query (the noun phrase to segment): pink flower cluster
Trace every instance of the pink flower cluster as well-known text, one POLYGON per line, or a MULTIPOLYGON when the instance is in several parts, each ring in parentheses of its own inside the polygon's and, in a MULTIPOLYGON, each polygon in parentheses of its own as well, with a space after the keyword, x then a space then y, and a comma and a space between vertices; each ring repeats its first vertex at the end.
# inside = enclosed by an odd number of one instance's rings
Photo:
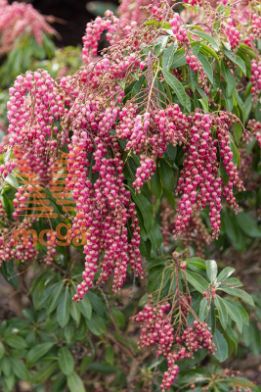
POLYGON ((130 193, 126 188, 124 183, 123 166, 119 145, 116 138, 110 134, 111 129, 115 124, 118 117, 118 109, 113 106, 103 110, 98 101, 92 100, 81 106, 79 102, 72 108, 78 113, 74 127, 74 134, 69 147, 68 170, 68 187, 72 192, 76 205, 76 215, 73 221, 72 233, 86 232, 86 243, 84 247, 85 261, 85 268, 82 276, 83 280, 77 287, 77 294, 73 297, 76 301, 82 298, 93 285, 95 276, 98 272, 98 283, 105 282, 113 275, 113 287, 115 291, 121 288, 126 278, 128 263, 137 275, 142 277, 142 262, 139 249, 140 239, 139 227, 135 207, 131 199, 130 193), (89 153, 93 154, 94 163, 91 168, 87 157, 89 153), (133 229, 129 240, 127 226, 128 221, 133 229))
POLYGON ((207 324, 196 320, 191 326, 186 327, 180 336, 175 336, 169 311, 171 306, 167 303, 155 306, 149 303, 133 318, 140 326, 140 331, 139 344, 141 348, 151 347, 155 346, 157 349, 157 355, 162 355, 166 358, 168 367, 167 371, 164 374, 161 386, 162 392, 170 389, 176 378, 179 372, 179 367, 176 363, 181 360, 191 358, 195 352, 201 349, 205 349, 212 353, 215 351, 212 335, 207 324))
POLYGON ((203 2, 200 0, 183 0, 183 2, 189 4, 193 6, 198 5, 199 5, 203 2))
POLYGON ((253 60, 251 66, 251 81, 252 85, 251 92, 254 97, 255 98, 256 98, 260 95, 261 87, 261 61, 253 60))
POLYGON ((11 174, 15 167, 16 166, 14 162, 7 162, 5 163, 0 165, 0 176, 3 180, 4 179, 10 174, 11 174))
POLYGON ((188 43, 188 39, 186 30, 183 24, 183 22, 179 14, 178 13, 174 13, 174 15, 170 22, 172 30, 173 33, 176 38, 181 44, 185 44, 188 43))
POLYGON ((170 310, 170 305, 167 303, 155 307, 151 304, 147 304, 134 318, 137 323, 141 325, 139 341, 139 346, 142 348, 153 346, 157 346, 157 355, 162 355, 166 357, 170 351, 172 347, 174 341, 173 330, 171 323, 171 317, 167 314, 170 310))
POLYGON ((133 187, 134 187, 136 191, 140 191, 141 188, 146 181, 148 181, 156 170, 156 164, 154 160, 143 155, 141 155, 140 161, 140 165, 137 170, 136 174, 136 178, 134 182, 133 183, 133 187))
POLYGON ((106 35, 107 39, 115 33, 117 25, 118 20, 111 12, 107 11, 105 18, 97 17, 94 21, 87 23, 85 34, 83 38, 83 46, 82 53, 83 61, 87 64, 89 64, 91 58, 97 56, 98 52, 98 46, 102 35, 106 30, 106 35))
POLYGON ((185 231, 189 224, 192 215, 195 209, 205 208, 208 204, 210 207, 210 219, 214 236, 218 233, 220 226, 221 196, 221 180, 218 176, 217 151, 217 145, 211 134, 212 120, 211 116, 207 114, 195 113, 193 121, 193 125, 191 129, 191 137, 188 146, 186 147, 185 154, 184 166, 179 178, 177 191, 181 196, 178 206, 178 210, 176 218, 175 227, 176 233, 181 233, 185 231))
POLYGON ((248 122, 247 127, 254 135, 260 147, 261 147, 261 124, 260 122, 253 119, 252 119, 248 122))
POLYGON ((1 230, 0 237, 0 267, 3 262, 7 262, 11 260, 17 260, 22 262, 33 261, 36 257, 38 253, 34 245, 34 238, 30 234, 30 223, 26 219, 22 222, 18 224, 20 225, 11 228, 13 229, 10 232, 10 226, 1 230), (29 235, 25 235, 26 232, 29 235))
POLYGON ((233 22, 233 19, 229 19, 225 25, 224 28, 224 33, 228 40, 230 44, 232 49, 236 48, 239 44, 240 40, 240 33, 233 22))
POLYGON ((55 35, 55 30, 47 23, 51 18, 45 17, 36 11, 31 4, 13 2, 10 6, 7 2, 3 1, 0 4, 0 52, 7 52, 12 49, 17 38, 24 34, 28 33, 33 35, 37 43, 41 45, 44 34, 55 35))
POLYGON ((238 208, 233 193, 233 186, 242 191, 243 185, 239 177, 238 172, 233 162, 233 156, 230 145, 230 138, 229 134, 230 122, 226 113, 221 113, 219 117, 208 114, 195 113, 193 117, 193 125, 190 132, 190 138, 185 150, 184 166, 180 174, 177 189, 177 193, 181 195, 178 205, 175 226, 175 235, 180 234, 185 232, 189 226, 191 217, 195 211, 209 207, 210 222, 212 227, 214 238, 218 235, 220 228, 221 197, 223 195, 231 206, 238 208), (223 184, 218 172, 219 166, 217 158, 218 150, 223 162, 224 166, 229 179, 227 183, 223 184), (217 126, 217 139, 213 138, 212 131, 213 124, 217 126))
POLYGON ((173 352, 170 352, 167 357, 168 369, 164 374, 161 386, 163 392, 170 389, 175 380, 177 376, 179 371, 179 367, 176 363, 181 360, 186 359, 192 358, 194 353, 201 349, 205 349, 212 353, 215 351, 215 346, 213 342, 213 338, 207 324, 199 321, 194 321, 193 325, 186 328, 181 336, 176 337, 176 342, 178 345, 177 349, 173 352))
POLYGON ((52 78, 46 71, 41 70, 33 73, 28 71, 24 76, 19 76, 16 80, 14 86, 10 90, 10 98, 8 104, 8 115, 9 125, 8 129, 9 143, 14 146, 19 147, 15 151, 17 155, 17 160, 18 164, 26 164, 30 171, 32 175, 35 175, 41 182, 45 182, 48 173, 50 160, 50 155, 56 151, 57 147, 57 140, 55 139, 60 137, 56 123, 60 120, 65 113, 63 98, 58 87, 52 78))
POLYGON ((233 161, 233 154, 231 150, 230 141, 230 137, 229 130, 231 126, 231 120, 226 112, 222 112, 215 120, 217 128, 216 130, 217 138, 219 145, 219 151, 228 179, 227 183, 223 187, 223 195, 230 206, 236 210, 238 210, 238 206, 235 198, 233 192, 234 187, 240 191, 244 191, 244 186, 242 181, 239 176, 239 173, 233 161))
POLYGON ((188 54, 187 56, 186 54, 186 61, 189 66, 192 70, 192 71, 197 72, 202 69, 202 68, 201 64, 195 55, 188 54))
POLYGON ((155 162, 156 158, 161 157, 166 152, 168 144, 176 145, 184 143, 187 139, 189 131, 189 119, 182 112, 178 104, 168 106, 166 109, 148 111, 140 115, 137 106, 130 104, 122 108, 119 116, 120 121, 116 129, 117 136, 121 139, 128 140, 125 149, 128 151, 132 151, 141 156, 141 166, 137 169, 136 178, 133 184, 134 188, 139 191, 144 183, 152 176, 156 169, 155 162))

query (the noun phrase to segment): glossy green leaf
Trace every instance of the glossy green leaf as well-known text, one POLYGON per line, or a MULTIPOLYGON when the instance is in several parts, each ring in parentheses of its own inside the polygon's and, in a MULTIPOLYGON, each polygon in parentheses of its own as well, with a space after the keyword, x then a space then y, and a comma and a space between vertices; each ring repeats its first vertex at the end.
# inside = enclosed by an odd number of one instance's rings
POLYGON ((191 110, 191 104, 190 99, 186 93, 185 89, 181 82, 172 74, 168 71, 163 69, 162 72, 165 80, 167 84, 171 87, 178 99, 180 104, 189 111, 191 110))
POLYGON ((231 267, 225 267, 218 275, 217 279, 220 283, 221 282, 225 280, 231 276, 235 271, 235 268, 231 267))
POLYGON ((242 212, 236 215, 236 219, 240 227, 245 234, 250 237, 255 238, 261 238, 261 227, 258 227, 257 223, 257 219, 256 219, 248 213, 244 212, 242 212))
POLYGON ((195 56, 198 58, 202 65, 203 69, 207 76, 210 82, 213 84, 214 80, 213 71, 213 66, 209 61, 203 54, 199 53, 195 56))
POLYGON ((13 334, 7 334, 9 335, 5 335, 4 340, 5 343, 9 346, 16 349, 21 350, 27 347, 27 343, 26 343, 25 339, 20 336, 13 334))
POLYGON ((178 68, 185 65, 186 63, 186 61, 185 52, 183 48, 179 49, 178 49, 176 53, 174 55, 172 66, 174 68, 178 68))
POLYGON ((98 336, 103 335, 106 331, 106 325, 103 318, 102 318, 98 316, 94 316, 92 319, 88 320, 87 319, 87 324, 88 328, 94 335, 98 336))
POLYGON ((210 307, 209 301, 205 298, 203 298, 200 303, 199 312, 199 318, 203 321, 205 321, 207 317, 210 307))
POLYGON ((243 331, 243 326, 248 324, 249 320, 248 314, 246 310, 244 308, 239 302, 231 301, 225 298, 224 297, 223 302, 226 307, 228 313, 230 317, 235 323, 240 333, 244 332, 243 331))
POLYGON ((52 299, 49 306, 48 307, 48 312, 49 314, 53 312, 56 308, 59 301, 59 299, 63 289, 64 289, 63 281, 59 281, 61 282, 57 282, 53 287, 52 294, 52 299))
POLYGON ((21 380, 25 381, 29 379, 29 373, 27 369, 27 368, 22 360, 17 358, 12 358, 12 367, 15 375, 21 380))
POLYGON ((76 325, 79 325, 81 317, 81 312, 79 307, 79 303, 77 303, 73 301, 72 301, 70 309, 70 314, 72 318, 73 318, 76 323, 76 325))
POLYGON ((40 367, 31 379, 33 383, 38 384, 42 384, 51 377, 51 376, 54 372, 57 373, 58 368, 57 361, 51 361, 53 362, 49 362, 40 367))
POLYGON ((70 391, 71 392, 85 392, 85 388, 83 382, 80 377, 79 377, 77 373, 73 372, 75 373, 73 373, 67 377, 67 385, 70 391))
POLYGON ((209 43, 213 48, 214 50, 218 51, 219 49, 219 44, 217 40, 213 37, 206 33, 205 32, 194 29, 193 30, 193 34, 197 35, 198 36, 209 43))
POLYGON ((215 260, 207 260, 206 263, 206 272, 209 279, 211 283, 215 282, 216 278, 217 278, 217 274, 218 270, 217 264, 215 260))
POLYGON ((228 325, 228 312, 225 304, 223 299, 219 296, 216 296, 214 300, 215 307, 217 308, 218 314, 219 319, 222 326, 225 331, 228 325))
POLYGON ((213 336, 213 340, 216 347, 216 351, 214 354, 215 358, 220 362, 224 362, 228 357, 229 352, 228 350, 228 346, 227 342, 222 333, 218 330, 216 330, 213 336))
POLYGON ((241 289, 237 288, 230 288, 222 286, 218 289, 232 296, 240 298, 242 301, 249 305, 253 307, 255 306, 252 296, 245 291, 241 289))
POLYGON ((58 355, 58 360, 59 366, 61 370, 64 375, 68 376, 73 373, 74 369, 74 359, 71 353, 67 347, 63 347, 59 350, 58 355))
POLYGON ((0 342, 0 361, 3 357, 5 352, 5 348, 2 342, 0 342))
POLYGON ((79 306, 79 308, 84 318, 90 320, 92 316, 92 306, 88 297, 84 297, 84 299, 77 304, 75 305, 79 306))
POLYGON ((195 289, 201 293, 203 293, 207 289, 209 284, 208 283, 206 279, 204 278, 199 274, 194 272, 186 271, 186 276, 187 280, 195 289))
POLYGON ((61 294, 57 308, 56 317, 57 321, 62 328, 64 328, 67 324, 69 322, 70 314, 70 306, 72 299, 71 299, 68 286, 66 286, 63 293, 61 294))
POLYGON ((177 44, 173 43, 175 44, 173 44, 165 49, 163 53, 162 60, 162 65, 163 69, 168 70, 171 68, 174 60, 174 56, 176 52, 177 48, 177 44))
POLYGON ((224 49, 224 52, 227 58, 230 60, 240 68, 244 75, 246 75, 246 67, 245 63, 242 59, 242 58, 238 56, 233 52, 226 49, 224 49))
POLYGON ((27 355, 27 358, 28 362, 33 363, 35 363, 46 354, 48 353, 53 346, 55 344, 52 342, 45 342, 47 343, 42 343, 37 345, 30 349, 27 355))

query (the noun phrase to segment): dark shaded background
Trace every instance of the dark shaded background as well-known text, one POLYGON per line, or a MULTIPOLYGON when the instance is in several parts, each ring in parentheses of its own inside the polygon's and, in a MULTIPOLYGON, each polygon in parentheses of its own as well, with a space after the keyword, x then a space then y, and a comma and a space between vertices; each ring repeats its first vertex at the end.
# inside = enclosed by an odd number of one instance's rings
MULTIPOLYGON (((33 0, 29 2, 44 15, 52 15, 63 20, 63 23, 56 23, 52 26, 59 32, 60 36, 56 43, 58 46, 73 45, 81 44, 87 22, 95 17, 95 15, 88 12, 86 6, 88 2, 87 0, 33 0)), ((112 3, 116 5, 118 4, 118 0, 102 0, 103 3, 112 3)))

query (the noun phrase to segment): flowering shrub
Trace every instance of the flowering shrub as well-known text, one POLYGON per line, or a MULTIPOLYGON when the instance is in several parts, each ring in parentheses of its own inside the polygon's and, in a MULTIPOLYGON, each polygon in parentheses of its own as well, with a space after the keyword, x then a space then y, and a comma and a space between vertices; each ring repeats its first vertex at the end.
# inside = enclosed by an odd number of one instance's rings
POLYGON ((2 65, 0 75, 0 87, 6 87, 12 83, 14 78, 21 73, 25 72, 28 68, 33 66, 33 61, 41 60, 52 57, 54 53, 54 46, 49 37, 56 34, 55 30, 51 27, 49 23, 54 21, 54 17, 44 17, 30 4, 15 2, 9 5, 6 0, 0 0, 0 56, 7 56, 6 62, 2 65))
MULTIPOLYGON (((195 390, 255 390, 254 384, 230 371, 222 372, 219 365, 244 347, 260 349, 246 333, 252 313, 251 329, 256 335, 255 300, 242 287, 240 280, 233 276, 234 268, 217 264, 213 258, 226 261, 228 252, 254 250, 261 231, 254 219, 260 200, 257 181, 250 185, 248 172, 256 174, 258 165, 260 69, 259 47, 260 18, 256 1, 230 3, 187 1, 182 4, 169 1, 122 1, 118 17, 109 11, 88 24, 83 39, 82 66, 72 73, 69 66, 51 75, 46 69, 30 70, 17 77, 9 92, 7 108, 8 128, 1 147, 2 206, 1 210, 0 257, 3 275, 12 286, 26 297, 23 313, 19 319, 11 317, 1 324, 3 339, 0 344, 0 368, 4 375, 2 388, 11 392, 18 381, 25 380, 39 391, 45 384, 55 391, 114 390, 138 391, 195 390), (113 373, 112 379, 98 378, 90 382, 90 373, 113 373), (139 331, 139 348, 134 342, 139 331), (51 207, 52 215, 45 213, 51 207)), ((42 26, 41 32, 53 32, 42 26)))

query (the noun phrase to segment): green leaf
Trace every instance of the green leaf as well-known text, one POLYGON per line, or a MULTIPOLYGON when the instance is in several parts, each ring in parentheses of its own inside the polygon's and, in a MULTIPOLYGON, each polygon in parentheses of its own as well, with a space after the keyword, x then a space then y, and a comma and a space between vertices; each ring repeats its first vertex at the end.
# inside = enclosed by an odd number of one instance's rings
POLYGON ((175 53, 172 65, 173 68, 178 68, 185 65, 186 63, 186 61, 185 52, 183 48, 180 49, 176 51, 178 52, 175 53))
POLYGON ((94 316, 92 319, 88 320, 87 319, 87 324, 88 328, 94 335, 98 336, 103 335, 106 331, 106 326, 103 318, 102 318, 98 316, 94 316))
POLYGON ((9 284, 10 284, 15 288, 17 289, 18 287, 19 282, 18 279, 17 274, 14 268, 14 263, 11 259, 10 261, 3 263, 0 269, 0 271, 3 276, 9 284))
POLYGON ((21 350, 27 347, 27 344, 24 338, 21 337, 14 334, 9 334, 11 335, 5 335, 4 340, 5 343, 11 347, 17 349, 17 350, 21 350))
POLYGON ((41 366, 39 370, 37 368, 37 372, 33 375, 32 380, 33 383, 38 384, 43 384, 46 380, 50 378, 53 373, 58 371, 57 364, 56 360, 55 362, 49 362, 43 366, 41 366))
POLYGON ((236 217, 231 211, 227 209, 223 209, 222 215, 222 219, 225 232, 226 233, 234 248, 239 251, 243 251, 245 248, 245 242, 243 234, 240 229, 237 223, 236 217))
POLYGON ((207 290, 209 284, 208 283, 206 279, 204 278, 199 274, 194 272, 186 271, 186 276, 187 280, 195 289, 201 293, 202 293, 207 290))
POLYGON ((28 362, 33 363, 35 363, 41 358, 53 347, 54 343, 52 342, 48 342, 46 343, 42 343, 35 346, 31 349, 29 351, 27 355, 27 358, 28 362))
POLYGON ((106 11, 109 10, 114 11, 112 12, 116 13, 117 9, 116 5, 112 2, 102 1, 88 1, 86 7, 88 11, 96 16, 103 16, 106 11))
POLYGON ((198 99, 198 100, 200 103, 204 112, 204 113, 208 113, 209 111, 208 101, 202 98, 198 99))
POLYGON ((81 302, 76 305, 78 305, 81 312, 84 318, 90 320, 92 316, 92 306, 88 297, 85 297, 81 302))
POLYGON ((196 54, 197 59, 198 58, 202 65, 203 69, 211 83, 213 84, 214 80, 213 73, 213 67, 212 65, 206 57, 200 53, 196 54))
POLYGON ((1 362, 1 369, 4 374, 4 375, 8 377, 11 373, 12 368, 11 367, 11 360, 9 358, 5 357, 4 357, 1 362))
POLYGON ((5 348, 2 342, 0 342, 0 359, 2 359, 4 355, 5 351, 5 348))
POLYGON ((177 48, 177 44, 172 44, 172 45, 165 49, 163 53, 162 62, 162 67, 168 71, 171 67, 173 63, 174 59, 174 56, 176 52, 177 48))
POLYGON ((230 288, 222 286, 221 285, 218 289, 230 295, 235 297, 239 297, 242 301, 249 305, 253 307, 255 307, 254 301, 251 295, 249 294, 245 291, 241 289, 237 288, 230 288))
POLYGON ((226 306, 223 299, 219 296, 216 296, 214 300, 214 303, 217 309, 220 322, 225 331, 228 325, 228 314, 226 306))
POLYGON ((235 268, 229 267, 225 267, 218 275, 217 280, 220 282, 224 281, 228 278, 235 272, 235 268))
POLYGON ((166 82, 173 90, 182 106, 187 109, 189 113, 191 109, 191 104, 189 96, 187 95, 184 87, 180 81, 173 75, 168 71, 163 69, 162 71, 164 78, 166 82))
POLYGON ((202 321, 206 320, 207 316, 209 311, 210 305, 207 299, 205 298, 203 298, 200 302, 199 313, 199 317, 202 321))
POLYGON ((198 36, 206 41, 212 46, 214 50, 218 51, 219 49, 219 44, 213 37, 206 33, 205 32, 193 29, 192 33, 198 36))
POLYGON ((58 360, 59 366, 61 370, 64 375, 68 376, 73 373, 74 369, 74 359, 71 353, 68 349, 67 347, 64 347, 60 349, 58 353, 58 360))
POLYGON ((112 317, 119 328, 123 329, 126 323, 125 316, 123 312, 118 309, 114 308, 113 308, 111 312, 112 316, 112 317))
POLYGON ((226 92, 227 96, 226 98, 232 97, 232 95, 236 87, 236 83, 234 78, 231 72, 224 62, 222 62, 221 65, 221 71, 226 83, 226 92))
POLYGON ((244 332, 243 331, 243 326, 248 324, 249 323, 249 319, 248 314, 244 307, 238 302, 229 301, 229 300, 225 298, 224 297, 223 302, 226 307, 228 313, 230 317, 235 323, 240 333, 244 332))
POLYGON ((224 53, 228 59, 238 66, 240 68, 244 75, 246 75, 246 67, 245 63, 242 58, 238 56, 234 53, 231 51, 226 50, 228 49, 224 49, 224 53))
POLYGON ((169 37, 166 35, 161 35, 157 40, 155 47, 154 46, 155 53, 157 56, 161 55, 166 47, 167 43, 168 43, 169 37))
POLYGON ((189 257, 191 258, 187 258, 186 261, 187 264, 189 269, 196 270, 205 271, 206 269, 206 265, 204 260, 198 257, 189 257))
POLYGON ((105 359, 108 364, 110 365, 114 365, 115 360, 114 355, 114 350, 112 346, 110 344, 107 348, 106 346, 105 357, 105 359))
POLYGON ((107 311, 104 303, 102 299, 98 295, 91 291, 88 293, 88 297, 95 312, 99 315, 103 317, 105 316, 106 311, 107 311))
POLYGON ((237 167, 238 165, 239 167, 240 160, 240 156, 239 151, 231 135, 230 136, 230 145, 233 155, 233 161, 237 167))
POLYGON ((214 334, 213 339, 214 342, 216 347, 216 351, 214 354, 215 358, 220 362, 224 362, 228 357, 228 346, 227 342, 222 333, 218 330, 216 330, 214 334))
POLYGON ((49 314, 55 310, 57 306, 58 301, 63 289, 64 289, 63 281, 61 281, 57 283, 53 286, 52 293, 53 293, 51 302, 47 309, 48 313, 49 314))
POLYGON ((211 283, 215 282, 216 278, 217 278, 217 274, 218 270, 217 264, 215 260, 207 260, 206 263, 206 272, 209 279, 211 283))
POLYGON ((67 377, 67 385, 70 391, 71 392, 85 392, 85 388, 83 382, 79 376, 75 372, 73 373, 67 377))
POLYGON ((81 312, 79 307, 79 303, 73 302, 75 301, 72 301, 70 311, 71 316, 74 320, 76 322, 77 326, 79 325, 81 317, 81 312))
POLYGON ((229 277, 231 278, 227 278, 223 283, 223 286, 226 287, 236 288, 237 287, 241 287, 243 286, 242 282, 238 279, 233 277, 229 277))
POLYGON ((149 201, 144 195, 140 194, 136 194, 132 191, 132 196, 133 200, 141 213, 146 231, 149 232, 152 228, 154 224, 153 214, 153 210, 152 205, 149 201))
POLYGON ((27 369, 24 363, 21 359, 13 358, 10 360, 12 361, 12 365, 14 373, 19 379, 25 381, 29 379, 29 374, 27 369))
POLYGON ((261 238, 261 228, 258 227, 257 223, 257 219, 254 219, 250 214, 245 212, 242 212, 236 215, 236 219, 240 227, 245 234, 250 237, 255 238, 261 238))
POLYGON ((217 53, 210 47, 206 45, 201 41, 199 44, 199 52, 203 54, 208 57, 210 56, 215 58, 217 61, 218 63, 219 61, 219 57, 217 53))
POLYGON ((245 388, 249 388, 254 391, 254 389, 256 386, 255 384, 247 379, 246 378, 233 376, 234 377, 225 377, 222 381, 223 383, 227 383, 236 388, 236 387, 239 388, 241 387, 245 389, 245 388))
POLYGON ((241 112, 242 110, 242 115, 244 124, 249 120, 249 116, 251 112, 252 108, 252 97, 250 94, 245 101, 244 103, 243 101, 241 112))
POLYGON ((12 392, 14 391, 15 381, 16 381, 14 376, 15 375, 11 374, 9 376, 4 379, 4 385, 5 385, 7 389, 4 390, 4 392, 12 392))
POLYGON ((174 168, 173 168, 162 159, 161 161, 160 159, 159 175, 160 173, 160 180, 162 188, 168 192, 174 194, 175 177, 174 176, 174 168))
POLYGON ((67 285, 62 295, 60 297, 59 302, 57 307, 56 318, 59 325, 63 328, 66 326, 69 321, 70 315, 70 307, 71 299, 69 293, 69 289, 67 285))

